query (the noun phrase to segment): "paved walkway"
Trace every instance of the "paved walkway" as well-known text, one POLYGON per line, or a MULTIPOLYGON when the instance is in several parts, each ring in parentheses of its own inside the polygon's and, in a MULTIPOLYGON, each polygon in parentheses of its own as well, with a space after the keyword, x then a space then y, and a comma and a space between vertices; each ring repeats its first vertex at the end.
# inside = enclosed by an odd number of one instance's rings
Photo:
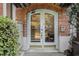
POLYGON ((57 50, 54 48, 32 48, 27 51, 21 51, 23 52, 23 56, 66 56, 62 53, 59 53, 58 50, 57 50))
POLYGON ((23 56, 65 56, 63 53, 53 52, 25 52, 23 56))

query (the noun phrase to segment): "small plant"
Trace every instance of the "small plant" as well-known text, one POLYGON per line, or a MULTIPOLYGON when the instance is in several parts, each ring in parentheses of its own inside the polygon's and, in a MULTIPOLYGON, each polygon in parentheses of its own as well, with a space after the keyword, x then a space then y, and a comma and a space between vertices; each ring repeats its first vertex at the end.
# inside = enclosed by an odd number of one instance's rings
MULTIPOLYGON (((72 50, 74 50, 73 46, 74 48, 73 42, 75 41, 79 41, 79 4, 77 3, 78 4, 73 3, 73 5, 72 3, 70 7, 69 5, 68 14, 69 18, 69 22, 72 27, 69 29, 72 29, 72 33, 70 33, 71 38, 69 42, 70 44, 69 48, 68 49, 64 51, 66 55, 71 56, 73 56, 75 51, 72 50), (75 31, 74 29, 75 27, 75 31), (74 35, 75 34, 77 35, 74 35)), ((75 44, 75 46, 76 46, 76 45, 75 44)), ((76 52, 77 52, 77 51, 76 50, 76 52)))
POLYGON ((73 37, 75 33, 78 35, 74 37, 77 37, 76 41, 77 39, 79 42, 79 4, 77 3, 76 5, 75 3, 73 4, 69 7, 71 7, 71 10, 69 10, 69 15, 70 19, 69 23, 75 28, 72 28, 72 29, 76 28, 76 32, 74 32, 72 34, 73 37))
POLYGON ((1 15, 0 20, 0 55, 3 56, 13 56, 17 55, 19 49, 18 48, 18 36, 19 38, 18 30, 16 24, 16 22, 15 22, 9 18, 7 17, 2 17, 1 15))

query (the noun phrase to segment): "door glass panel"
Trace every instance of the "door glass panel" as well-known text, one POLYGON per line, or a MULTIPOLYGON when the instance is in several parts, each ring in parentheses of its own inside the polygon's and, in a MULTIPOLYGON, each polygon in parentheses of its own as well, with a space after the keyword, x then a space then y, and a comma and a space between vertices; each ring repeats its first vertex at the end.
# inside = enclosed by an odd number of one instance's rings
POLYGON ((33 14, 31 18, 31 42, 40 42, 40 14, 38 12, 37 14, 33 14))
POLYGON ((45 14, 45 42, 54 42, 54 16, 50 14, 46 13, 45 14))

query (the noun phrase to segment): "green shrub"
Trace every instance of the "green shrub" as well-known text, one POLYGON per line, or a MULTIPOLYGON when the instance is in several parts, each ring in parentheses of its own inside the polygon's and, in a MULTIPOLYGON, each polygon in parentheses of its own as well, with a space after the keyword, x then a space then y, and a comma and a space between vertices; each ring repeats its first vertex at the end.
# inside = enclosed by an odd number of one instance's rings
POLYGON ((19 37, 17 28, 16 23, 17 22, 15 22, 9 18, 7 17, 2 17, 1 15, 0 20, 0 55, 3 56, 12 56, 17 55, 19 49, 18 48, 18 37, 19 37))

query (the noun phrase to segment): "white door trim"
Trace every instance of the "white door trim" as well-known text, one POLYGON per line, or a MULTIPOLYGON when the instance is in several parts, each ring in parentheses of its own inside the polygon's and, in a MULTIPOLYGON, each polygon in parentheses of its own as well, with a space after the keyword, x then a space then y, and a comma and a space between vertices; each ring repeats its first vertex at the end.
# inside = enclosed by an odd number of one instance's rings
POLYGON ((12 18, 15 22, 16 18, 16 8, 12 3, 12 10, 13 8, 12 13, 12 18))
POLYGON ((3 3, 3 16, 7 16, 7 4, 5 3, 3 3))
MULTIPOLYGON (((55 38, 54 36, 55 40, 55 43, 52 43, 56 45, 56 49, 58 49, 59 42, 58 39, 58 13, 54 11, 46 9, 37 9, 36 8, 35 13, 39 13, 37 12, 42 13, 48 13, 54 15, 54 26, 55 38)), ((28 46, 30 46, 31 34, 31 30, 30 32, 31 28, 31 20, 32 10, 29 14, 28 12, 27 25, 27 39, 29 39, 28 42, 28 46)), ((39 44, 38 43, 38 45, 39 45, 39 44)))

